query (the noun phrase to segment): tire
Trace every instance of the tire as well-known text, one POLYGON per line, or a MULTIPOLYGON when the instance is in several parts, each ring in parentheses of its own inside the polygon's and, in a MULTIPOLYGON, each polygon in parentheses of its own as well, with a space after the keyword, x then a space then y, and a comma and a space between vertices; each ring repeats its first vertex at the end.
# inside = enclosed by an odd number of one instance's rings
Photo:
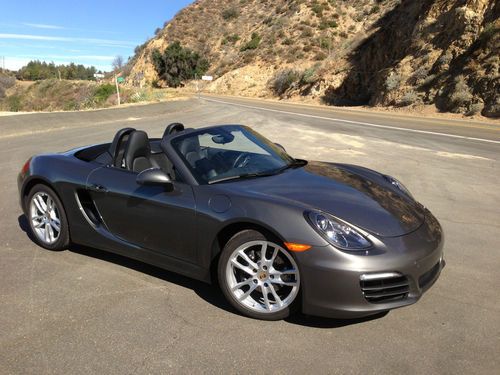
POLYGON ((43 248, 56 251, 66 249, 70 242, 69 227, 66 214, 62 203, 55 192, 48 186, 41 184, 36 184, 30 191, 26 201, 26 213, 34 241, 43 248), (47 204, 50 209, 47 211, 47 204))
POLYGON ((221 290, 230 304, 242 314, 252 318, 264 320, 280 320, 286 318, 295 312, 300 304, 300 276, 299 269, 293 255, 283 248, 278 241, 272 238, 268 238, 261 233, 254 230, 244 230, 234 235, 227 243, 222 251, 218 265, 218 279, 221 290), (262 249, 264 249, 264 261, 262 257, 262 249))

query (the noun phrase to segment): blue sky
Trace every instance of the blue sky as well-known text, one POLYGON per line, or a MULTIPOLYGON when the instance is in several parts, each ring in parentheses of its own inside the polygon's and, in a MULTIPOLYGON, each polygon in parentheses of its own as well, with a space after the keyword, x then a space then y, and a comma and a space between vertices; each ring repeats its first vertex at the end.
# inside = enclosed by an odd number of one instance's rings
POLYGON ((102 70, 111 70, 111 61, 119 54, 126 59, 133 54, 134 48, 152 36, 156 27, 162 27, 164 22, 170 19, 181 9, 193 1, 191 0, 123 0, 119 1, 109 0, 69 0, 7 0, 2 2, 0 17, 0 68, 2 63, 2 56, 5 56, 5 68, 14 70, 18 69, 30 60, 37 59, 58 64, 73 62, 86 65, 93 65, 102 70))

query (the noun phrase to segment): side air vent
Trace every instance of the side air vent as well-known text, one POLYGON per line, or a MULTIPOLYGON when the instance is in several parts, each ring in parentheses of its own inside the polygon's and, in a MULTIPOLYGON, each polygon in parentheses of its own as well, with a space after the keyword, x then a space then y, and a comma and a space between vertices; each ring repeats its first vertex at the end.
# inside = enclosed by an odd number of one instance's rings
POLYGON ((371 303, 385 303, 398 301, 407 298, 409 291, 409 283, 407 277, 398 273, 391 273, 369 274, 363 275, 361 276, 360 285, 361 289, 366 300, 371 303))
POLYGON ((84 190, 78 190, 75 195, 77 203, 83 215, 90 225, 95 226, 102 224, 98 211, 88 191, 84 190))

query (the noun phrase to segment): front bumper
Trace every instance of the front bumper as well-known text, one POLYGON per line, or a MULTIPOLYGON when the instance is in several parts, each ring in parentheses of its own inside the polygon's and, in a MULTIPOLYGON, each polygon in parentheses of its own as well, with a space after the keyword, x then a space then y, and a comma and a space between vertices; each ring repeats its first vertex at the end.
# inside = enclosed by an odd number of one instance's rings
POLYGON ((436 281, 445 265, 443 254, 443 246, 444 240, 441 229, 436 219, 429 213, 423 225, 415 232, 399 237, 375 239, 375 248, 365 253, 347 253, 330 246, 312 248, 308 251, 297 254, 301 275, 303 310, 305 314, 327 317, 344 318, 356 318, 375 314, 415 303, 436 281))

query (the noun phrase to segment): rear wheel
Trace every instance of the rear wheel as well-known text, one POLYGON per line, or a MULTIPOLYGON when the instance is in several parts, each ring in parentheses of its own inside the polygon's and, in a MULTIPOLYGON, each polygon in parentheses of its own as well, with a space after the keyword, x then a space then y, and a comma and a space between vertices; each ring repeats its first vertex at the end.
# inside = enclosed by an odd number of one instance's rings
POLYGON ((253 230, 245 230, 232 237, 225 246, 219 259, 218 272, 219 283, 226 298, 238 311, 249 317, 266 320, 279 320, 287 317, 297 309, 299 303, 300 279, 299 269, 292 255, 274 240, 266 237, 262 234, 253 230))
POLYGON ((35 241, 41 246, 47 249, 54 250, 61 250, 66 248, 69 243, 69 232, 67 218, 62 203, 52 189, 45 185, 39 184, 33 187, 30 192, 27 199, 28 219, 35 241))

